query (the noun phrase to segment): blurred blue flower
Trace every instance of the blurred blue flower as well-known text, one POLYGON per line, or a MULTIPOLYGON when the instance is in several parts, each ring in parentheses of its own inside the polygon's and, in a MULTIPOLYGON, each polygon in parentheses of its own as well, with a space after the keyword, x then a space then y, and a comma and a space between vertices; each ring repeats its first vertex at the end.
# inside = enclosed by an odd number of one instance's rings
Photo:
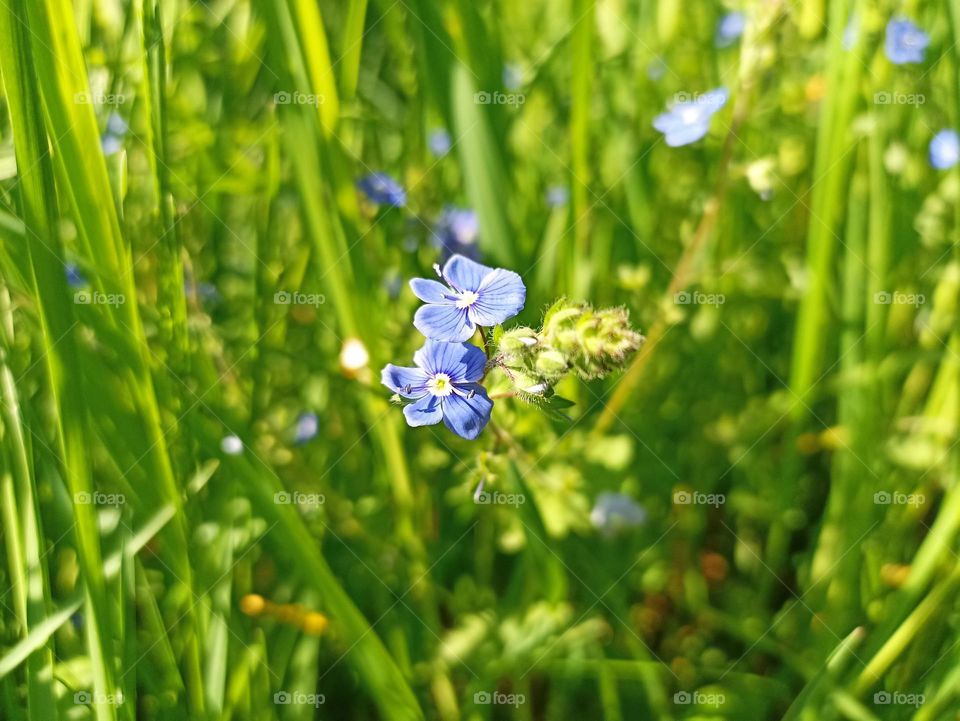
POLYGON ((378 172, 367 175, 358 182, 358 188, 375 204, 402 207, 406 205, 406 193, 399 183, 386 173, 378 172))
POLYGON ((546 202, 550 207, 555 208, 565 206, 569 201, 570 192, 568 188, 560 185, 556 185, 548 188, 546 195, 546 202))
POLYGON ((69 262, 65 264, 65 274, 69 286, 75 288, 82 287, 87 284, 86 278, 82 274, 78 266, 75 263, 69 262))
POLYGON ((507 63, 504 67, 502 73, 502 79, 505 89, 512 91, 520 88, 523 80, 523 74, 519 65, 515 63, 507 63))
POLYGON ((888 59, 895 64, 918 63, 923 62, 925 55, 925 51, 930 41, 928 35, 907 18, 895 18, 888 23, 886 31, 885 50, 888 59))
POLYGON ((468 440, 476 439, 489 420, 493 405, 485 390, 479 383, 484 374, 486 355, 478 347, 463 343, 450 343, 427 340, 422 348, 414 354, 415 367, 400 367, 390 364, 383 368, 381 378, 383 384, 399 395, 414 402, 404 407, 404 416, 411 427, 436 424, 442 420, 451 431, 468 440))
POLYGON ((440 341, 461 342, 470 338, 478 326, 494 326, 516 315, 525 305, 526 287, 518 274, 510 270, 489 268, 461 255, 455 255, 447 261, 442 270, 435 268, 446 285, 434 280, 415 278, 410 281, 410 286, 416 296, 427 304, 418 309, 414 317, 414 326, 427 338, 440 341))
POLYGON ((628 530, 641 525, 645 522, 647 515, 645 510, 630 497, 619 493, 604 492, 599 494, 590 515, 591 521, 596 528, 606 537, 614 537, 628 530))
POLYGON ((116 153, 123 149, 123 140, 129 129, 127 122, 118 113, 111 113, 108 119, 106 129, 101 138, 101 147, 105 155, 111 155, 116 153))
POLYGON ((448 258, 458 253, 475 260, 479 254, 476 243, 479 233, 479 218, 474 210, 447 205, 443 210, 435 225, 432 236, 435 242, 443 251, 443 258, 448 258))
POLYGON ((316 414, 312 412, 305 412, 300 414, 295 425, 294 436, 294 442, 298 445, 304 444, 315 437, 318 433, 319 425, 318 418, 316 414))
POLYGON ((960 137, 956 131, 948 129, 939 132, 932 140, 929 147, 929 156, 931 165, 936 169, 945 170, 954 167, 960 160, 960 137))
POLYGON ((450 151, 452 147, 452 141, 448 132, 444 129, 435 129, 429 134, 428 141, 428 146, 432 154, 438 158, 446 156, 450 151))
POLYGON ((656 57, 647 65, 647 75, 650 80, 655 82, 661 80, 665 75, 667 68, 666 63, 662 57, 656 57))
POLYGON ((734 11, 723 16, 718 24, 715 40, 715 43, 718 48, 725 48, 731 46, 737 42, 744 32, 746 25, 746 15, 738 11, 734 11))
POLYGON ((842 37, 842 48, 848 51, 852 49, 856 44, 859 38, 859 19, 856 13, 851 15, 842 37))
POLYGON ((664 134, 668 146, 675 147, 690 144, 699 140, 707 134, 712 116, 724 106, 728 99, 728 91, 724 88, 719 88, 704 94, 686 98, 671 105, 668 111, 656 117, 653 122, 653 127, 664 134))

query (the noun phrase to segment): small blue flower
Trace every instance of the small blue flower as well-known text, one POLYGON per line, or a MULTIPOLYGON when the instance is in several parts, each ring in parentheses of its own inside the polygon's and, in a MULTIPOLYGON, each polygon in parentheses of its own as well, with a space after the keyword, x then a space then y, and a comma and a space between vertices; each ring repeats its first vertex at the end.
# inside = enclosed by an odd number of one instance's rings
POLYGON ((294 436, 294 442, 298 445, 303 444, 314 438, 317 434, 319 429, 319 424, 317 415, 312 412, 305 412, 300 414, 295 425, 294 436))
POLYGON ((478 326, 494 326, 516 315, 525 305, 526 287, 518 274, 510 270, 489 268, 461 255, 454 255, 447 261, 442 270, 435 266, 439 276, 446 284, 433 280, 415 278, 410 281, 410 286, 416 296, 427 304, 418 309, 414 318, 414 326, 427 338, 440 341, 461 342, 470 338, 478 326))
POLYGON ((128 123, 117 113, 111 113, 108 119, 105 133, 101 136, 101 146, 105 155, 112 155, 123 149, 123 140, 129 129, 128 123))
POLYGON ((117 113, 111 113, 107 122, 107 132, 119 136, 125 136, 129 130, 129 124, 117 113))
POLYGON ((448 132, 443 129, 435 129, 429 134, 428 141, 428 146, 432 154, 436 157, 440 158, 446 156, 450 151, 452 147, 452 141, 448 132))
POLYGON ((691 144, 701 139, 707 134, 712 116, 724 106, 729 98, 726 88, 718 88, 708 93, 680 101, 671 105, 668 111, 656 117, 653 122, 653 127, 664 134, 668 146, 675 147, 691 144))
POLYGON ((463 343, 449 343, 427 340, 422 348, 414 354, 415 367, 398 367, 390 363, 382 369, 381 382, 397 394, 414 402, 405 406, 403 412, 409 426, 434 425, 442 420, 449 429, 458 435, 469 440, 476 438, 489 421, 493 405, 485 390, 479 383, 484 374, 486 356, 478 347, 463 343))
POLYGON ((555 185, 548 188, 546 195, 546 201, 549 206, 553 208, 564 207, 569 201, 569 191, 567 187, 559 185, 555 185))
POLYGON ((614 537, 632 528, 642 525, 645 521, 647 516, 646 511, 631 498, 625 494, 605 492, 599 494, 590 515, 591 521, 596 528, 606 537, 614 537))
POLYGON ((721 19, 716 30, 715 44, 719 48, 726 48, 731 46, 737 42, 744 32, 746 25, 746 15, 741 12, 736 11, 725 14, 721 19))
POLYGON ((923 31, 907 18, 895 18, 888 23, 886 31, 885 50, 888 59, 894 64, 919 63, 924 61, 926 49, 930 42, 928 34, 923 31))
POLYGON ((406 193, 399 183, 386 173, 378 172, 367 175, 358 182, 358 187, 374 204, 397 207, 403 207, 406 203, 406 193))
POLYGON ((87 283, 86 279, 82 274, 78 266, 75 263, 69 262, 65 264, 65 274, 69 286, 73 288, 77 288, 85 286, 87 283))
POLYGON ((452 206, 446 206, 437 221, 433 233, 433 238, 438 246, 443 250, 445 259, 459 253, 475 260, 478 254, 476 242, 479 234, 479 219, 475 211, 471 209, 452 206))
POLYGON ((945 170, 954 167, 960 160, 960 137, 956 131, 948 129, 940 131, 932 140, 929 147, 930 164, 936 169, 945 170))
POLYGON ((504 67, 502 73, 502 81, 505 88, 511 91, 517 90, 521 87, 523 80, 523 72, 519 65, 515 63, 507 63, 504 67))
POLYGON ((647 75, 650 80, 656 82, 662 79, 666 73, 667 67, 666 63, 662 57, 656 57, 647 65, 647 75))

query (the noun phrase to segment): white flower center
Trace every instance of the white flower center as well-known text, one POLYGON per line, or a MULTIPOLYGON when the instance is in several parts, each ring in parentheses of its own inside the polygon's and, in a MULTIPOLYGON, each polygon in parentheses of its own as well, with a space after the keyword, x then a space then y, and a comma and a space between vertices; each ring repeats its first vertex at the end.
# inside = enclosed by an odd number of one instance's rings
POLYGON ((445 397, 451 395, 454 391, 454 385, 449 375, 445 373, 436 373, 427 383, 427 388, 432 395, 440 397, 445 397))
POLYGON ((471 291, 463 291, 456 303, 456 307, 461 308, 467 308, 474 304, 478 298, 478 293, 471 291))

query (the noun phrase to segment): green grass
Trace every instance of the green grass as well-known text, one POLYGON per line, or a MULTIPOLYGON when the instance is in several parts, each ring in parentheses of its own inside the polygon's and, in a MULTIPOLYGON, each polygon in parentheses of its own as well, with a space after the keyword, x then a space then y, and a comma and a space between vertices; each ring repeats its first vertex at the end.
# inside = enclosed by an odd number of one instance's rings
POLYGON ((959 706, 960 340, 960 170, 933 170, 927 156, 931 137, 960 123, 960 3, 811 0, 777 2, 361 0, 0 0, 0 719, 15 721, 491 719, 956 719, 959 706), (406 364, 422 340, 409 322, 419 303, 405 286, 441 259, 435 224, 446 205, 474 209, 481 229, 474 248, 486 263, 516 270, 528 285, 527 305, 515 322, 534 327, 557 298, 627 308, 647 342, 607 379, 560 381, 569 419, 525 403, 500 370, 488 374, 495 415, 479 439, 465 442, 441 426, 409 428, 378 377, 384 363, 406 364), (701 141, 671 148, 651 124, 676 96, 722 87, 732 94, 701 141), (924 62, 894 66, 884 53, 885 25, 904 13, 931 35, 924 62), (590 516, 602 492, 625 493, 645 509, 645 522, 609 538, 590 516), (405 208, 377 208, 357 190, 357 179, 378 170, 398 178, 409 196, 405 208), (744 37, 722 49, 715 42, 716 23, 733 8, 748 12, 744 37), (302 412, 317 414, 318 436, 298 443, 293 430, 302 412), (451 152, 435 157, 428 139, 439 128, 450 133, 451 152), (478 485, 522 503, 475 503, 478 485), (108 143, 115 113, 128 125, 118 151, 108 143), (719 494, 716 505, 682 503, 677 493, 719 494), (321 299, 307 304, 278 302, 285 293, 321 299), (567 190, 567 202, 546 202, 554 187, 567 190), (281 500, 321 495, 313 505, 281 500), (860 32, 843 39, 852 15, 860 32))

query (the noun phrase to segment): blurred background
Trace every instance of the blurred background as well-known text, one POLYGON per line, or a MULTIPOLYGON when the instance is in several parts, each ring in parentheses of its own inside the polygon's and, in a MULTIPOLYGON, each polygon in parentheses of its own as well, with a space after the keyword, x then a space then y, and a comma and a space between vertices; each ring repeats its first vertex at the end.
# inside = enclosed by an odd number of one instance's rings
POLYGON ((1 0, 0 5, 0 547, 0 718, 11 721, 494 719, 917 719, 960 719, 958 414, 960 410, 958 203, 960 196, 960 0, 530 0, 1 0), (605 381, 565 380, 556 391, 575 403, 561 415, 505 397, 479 439, 465 442, 441 426, 408 428, 378 378, 385 362, 407 365, 422 339, 410 323, 418 303, 406 284, 455 252, 520 273, 529 293, 518 322, 535 327, 557 297, 627 309, 647 343, 605 381))

